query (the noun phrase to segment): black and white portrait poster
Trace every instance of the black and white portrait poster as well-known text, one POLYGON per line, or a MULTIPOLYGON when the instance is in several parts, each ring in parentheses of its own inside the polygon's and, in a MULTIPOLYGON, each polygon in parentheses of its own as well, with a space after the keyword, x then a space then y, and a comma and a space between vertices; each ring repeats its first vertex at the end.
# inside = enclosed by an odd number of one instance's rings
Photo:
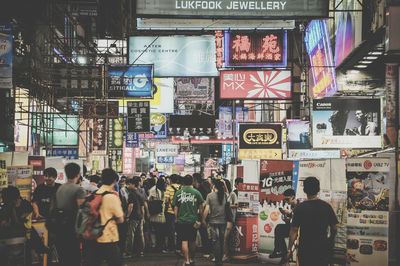
POLYGON ((316 148, 381 148, 382 144, 382 122, 381 99, 361 98, 343 98, 336 97, 332 98, 326 98, 313 101, 312 119, 313 147, 316 148))

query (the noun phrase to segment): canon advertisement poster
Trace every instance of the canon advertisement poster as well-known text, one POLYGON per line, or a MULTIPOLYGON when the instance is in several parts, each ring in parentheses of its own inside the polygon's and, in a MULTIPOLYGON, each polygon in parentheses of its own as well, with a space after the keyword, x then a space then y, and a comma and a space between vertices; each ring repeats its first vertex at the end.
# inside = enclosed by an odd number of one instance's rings
POLYGON ((313 101, 312 117, 313 147, 316 148, 382 148, 382 124, 381 99, 359 98, 336 98, 326 98, 313 101))

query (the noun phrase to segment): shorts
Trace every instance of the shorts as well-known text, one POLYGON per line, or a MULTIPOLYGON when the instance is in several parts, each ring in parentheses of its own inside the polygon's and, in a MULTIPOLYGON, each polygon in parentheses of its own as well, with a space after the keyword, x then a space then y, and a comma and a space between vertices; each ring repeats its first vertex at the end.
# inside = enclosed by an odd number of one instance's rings
POLYGON ((176 230, 178 237, 179 240, 182 241, 188 241, 193 242, 196 240, 197 234, 197 229, 196 229, 192 226, 195 224, 189 224, 185 223, 183 224, 177 223, 176 226, 176 230))

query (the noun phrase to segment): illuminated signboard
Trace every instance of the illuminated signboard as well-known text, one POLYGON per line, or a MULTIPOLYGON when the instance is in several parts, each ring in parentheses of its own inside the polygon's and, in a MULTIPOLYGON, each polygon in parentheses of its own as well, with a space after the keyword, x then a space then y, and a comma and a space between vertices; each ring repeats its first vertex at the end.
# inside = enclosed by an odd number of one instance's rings
POLYGON ((136 0, 136 12, 139 17, 155 17, 159 16, 168 17, 178 17, 203 18, 207 17, 212 18, 276 18, 281 18, 285 19, 299 17, 328 17, 329 0, 294 0, 278 1, 256 0, 217 0, 219 1, 210 0, 206 1, 202 0, 136 0))
POLYGON ((225 32, 225 66, 251 66, 280 67, 286 67, 287 63, 287 35, 286 31, 274 31, 252 32, 247 32, 232 31, 228 32, 225 32))
POLYGON ((129 39, 129 63, 146 64, 154 64, 154 76, 159 77, 199 77, 218 76, 218 72, 216 66, 215 36, 208 35, 198 36, 189 36, 176 35, 172 36, 131 36, 129 39))
POLYGON ((239 159, 282 159, 282 124, 246 124, 244 123, 239 125, 239 159))
POLYGON ((336 75, 335 70, 327 25, 327 21, 323 20, 312 20, 306 29, 305 41, 307 52, 309 56, 312 73, 313 77, 314 85, 312 89, 312 94, 314 98, 319 98, 333 96, 337 91, 336 75))
POLYGON ((152 65, 135 65, 133 66, 110 66, 108 71, 109 77, 109 89, 108 94, 110 98, 129 97, 146 97, 153 98, 153 71, 152 65))
POLYGON ((266 70, 257 71, 249 70, 251 71, 241 70, 228 70, 226 71, 221 71, 220 84, 220 98, 223 99, 287 99, 291 97, 291 70, 266 70))

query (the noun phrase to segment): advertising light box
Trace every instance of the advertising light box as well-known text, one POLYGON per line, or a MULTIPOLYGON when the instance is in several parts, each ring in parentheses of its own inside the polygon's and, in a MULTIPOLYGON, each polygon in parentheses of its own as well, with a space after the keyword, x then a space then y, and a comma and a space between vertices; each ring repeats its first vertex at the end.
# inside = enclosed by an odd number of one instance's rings
POLYGON ((213 18, 284 18, 309 17, 328 17, 329 0, 297 0, 277 1, 255 0, 251 1, 247 0, 221 0, 217 1, 191 0, 136 0, 136 12, 139 17, 155 17, 159 16, 168 17, 174 17, 178 16, 196 18, 204 18, 208 17, 213 18))
POLYGON ((250 67, 254 66, 275 67, 287 67, 287 35, 286 31, 270 31, 254 32, 226 31, 224 35, 225 43, 225 66, 229 67, 232 66, 239 66, 250 67))
POLYGON ((148 97, 152 98, 153 94, 153 80, 152 65, 134 65, 132 66, 110 66, 108 71, 109 75, 109 89, 108 93, 109 97, 148 97))
POLYGON ((333 96, 337 91, 336 75, 331 46, 330 43, 330 37, 326 20, 312 20, 306 29, 305 42, 307 52, 309 56, 314 85, 312 89, 312 96, 315 98, 319 98, 333 96))
POLYGON ((204 36, 187 36, 177 35, 173 36, 131 36, 129 39, 129 64, 154 64, 154 76, 159 77, 195 77, 218 76, 218 72, 216 68, 216 58, 215 37, 210 35, 204 36))
POLYGON ((291 78, 291 70, 268 70, 262 71, 230 70, 228 71, 221 71, 220 82, 220 98, 223 99, 289 99, 292 95, 291 89, 292 85, 291 78))
POLYGON ((312 118, 312 136, 313 148, 350 148, 354 149, 377 148, 382 148, 382 122, 381 99, 357 98, 344 98, 337 97, 333 98, 326 98, 313 101, 312 118))

